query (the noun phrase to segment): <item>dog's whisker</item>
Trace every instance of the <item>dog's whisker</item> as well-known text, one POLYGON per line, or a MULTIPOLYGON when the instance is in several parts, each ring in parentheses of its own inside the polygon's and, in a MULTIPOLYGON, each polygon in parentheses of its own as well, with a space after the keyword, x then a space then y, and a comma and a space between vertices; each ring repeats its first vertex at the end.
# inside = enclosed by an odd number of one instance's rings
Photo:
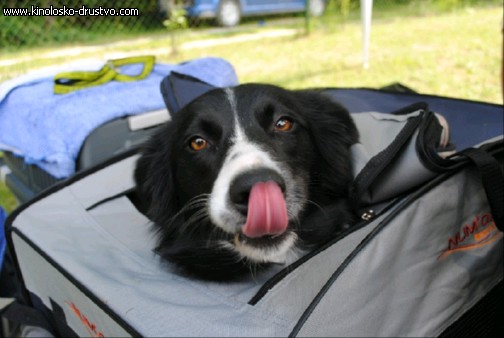
POLYGON ((188 201, 188 202, 167 222, 171 224, 179 217, 190 210, 201 207, 202 206, 206 206, 208 202, 209 194, 201 194, 203 195, 198 195, 188 201))
POLYGON ((208 239, 206 241, 206 247, 212 247, 214 242, 222 242, 224 237, 225 238, 229 236, 221 229, 217 227, 212 227, 212 229, 208 235, 208 239))
POLYGON ((298 230, 300 226, 300 222, 298 217, 296 217, 291 220, 291 224, 295 230, 298 230))
POLYGON ((308 203, 315 206, 316 207, 326 216, 327 216, 327 214, 324 208, 319 204, 312 200, 308 199, 307 202, 308 203))
POLYGON ((180 228, 180 231, 186 233, 190 235, 193 232, 199 227, 203 225, 204 225, 204 220, 209 217, 208 213, 205 209, 201 209, 192 215, 184 222, 180 228))
POLYGON ((252 280, 255 280, 253 281, 257 282, 257 265, 255 264, 247 264, 248 269, 249 269, 252 280))
POLYGON ((184 224, 188 226, 195 222, 205 218, 208 217, 208 213, 207 213, 206 209, 200 209, 192 214, 185 222, 184 224))
POLYGON ((196 207, 196 208, 199 207, 206 205, 208 202, 208 200, 206 199, 202 200, 200 200, 194 201, 190 203, 185 204, 181 210, 181 211, 185 211, 190 210, 196 207))

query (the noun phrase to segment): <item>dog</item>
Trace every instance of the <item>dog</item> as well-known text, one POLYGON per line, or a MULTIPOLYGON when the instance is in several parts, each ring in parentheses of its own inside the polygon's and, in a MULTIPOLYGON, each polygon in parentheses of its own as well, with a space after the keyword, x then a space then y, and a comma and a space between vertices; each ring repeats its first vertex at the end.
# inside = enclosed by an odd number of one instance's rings
POLYGON ((140 199, 145 203, 145 212, 156 228, 159 241, 155 251, 183 274, 201 279, 218 281, 237 280, 275 264, 286 264, 298 258, 303 252, 326 242, 353 223, 354 217, 348 201, 352 172, 350 147, 358 141, 358 132, 348 111, 342 106, 315 90, 293 91, 266 84, 244 84, 236 87, 213 89, 192 101, 177 113, 146 142, 134 173, 140 199))

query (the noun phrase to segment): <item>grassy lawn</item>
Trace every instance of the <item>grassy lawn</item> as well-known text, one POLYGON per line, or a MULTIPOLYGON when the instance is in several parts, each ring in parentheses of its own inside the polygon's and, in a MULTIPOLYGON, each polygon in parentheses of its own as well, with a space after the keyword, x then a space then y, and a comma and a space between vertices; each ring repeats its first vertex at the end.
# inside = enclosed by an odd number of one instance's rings
POLYGON ((91 46, 79 46, 59 55, 50 55, 55 49, 40 48, 8 53, 0 57, 0 81, 23 74, 33 69, 85 58, 105 59, 118 53, 155 54, 161 62, 177 62, 209 55, 226 58, 235 66, 241 82, 268 82, 292 88, 328 86, 358 87, 362 86, 379 87, 395 81, 399 81, 421 92, 498 103, 502 102, 499 79, 502 44, 502 4, 475 8, 466 8, 438 13, 422 8, 413 11, 410 6, 402 8, 375 11, 371 36, 370 68, 366 70, 361 67, 362 51, 360 22, 355 11, 344 23, 338 16, 329 16, 321 20, 312 20, 311 34, 304 36, 303 18, 287 20, 281 25, 276 24, 259 27, 255 24, 243 25, 238 31, 206 30, 193 30, 178 36, 179 54, 172 55, 168 33, 159 32, 130 41, 91 46), (280 29, 293 29, 294 35, 275 38, 239 42, 194 48, 194 42, 207 39, 224 40, 245 34, 274 32, 280 29))
MULTIPOLYGON (((235 31, 209 30, 192 30, 178 36, 179 53, 173 56, 170 47, 170 37, 163 31, 123 43, 119 42, 68 50, 73 52, 50 54, 56 49, 42 48, 6 53, 0 56, 0 81, 24 74, 33 69, 86 58, 105 59, 120 53, 155 54, 159 61, 173 63, 210 55, 222 57, 233 63, 241 82, 267 82, 291 88, 322 87, 379 87, 395 82, 400 82, 420 92, 497 103, 503 103, 500 85, 500 67, 502 48, 502 3, 491 0, 486 6, 461 8, 453 11, 436 11, 432 8, 399 7, 392 9, 375 9, 371 36, 370 69, 362 69, 361 27, 357 10, 344 21, 338 17, 329 15, 320 20, 311 20, 311 34, 304 35, 303 18, 287 20, 281 24, 259 26, 251 22, 235 31), (292 34, 282 37, 247 40, 226 45, 226 38, 254 34, 263 34, 281 29, 292 30, 292 34), (210 38, 223 43, 198 47, 197 41, 206 41, 210 38)), ((10 210, 14 207, 14 201, 6 189, 0 185, 0 204, 10 210)))
MULTIPOLYGON (((12 211, 15 207, 17 203, 16 201, 6 186, 0 182, 0 206, 5 210, 8 212, 12 211)), ((0 151, 0 153, 0 162, 2 155, 0 151)))
POLYGON ((502 8, 486 9, 468 9, 436 16, 406 17, 375 19, 373 23, 370 54, 370 68, 366 70, 361 67, 361 28, 359 22, 352 21, 343 25, 339 24, 314 30, 310 35, 280 39, 246 42, 239 45, 221 46, 196 50, 183 50, 177 58, 162 56, 166 61, 173 62, 208 55, 222 56, 235 65, 241 82, 268 82, 292 88, 325 86, 358 87, 364 86, 379 87, 398 80, 420 92, 498 103, 502 102, 499 80, 502 36, 500 31, 502 23, 502 8))

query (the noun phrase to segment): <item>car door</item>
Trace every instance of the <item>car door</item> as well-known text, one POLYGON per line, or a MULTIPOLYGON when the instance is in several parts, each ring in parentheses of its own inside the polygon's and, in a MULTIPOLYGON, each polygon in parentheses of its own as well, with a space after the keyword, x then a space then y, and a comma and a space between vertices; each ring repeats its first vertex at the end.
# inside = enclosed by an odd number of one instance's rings
POLYGON ((270 0, 242 0, 242 13, 246 15, 248 14, 275 13, 303 11, 305 4, 305 0, 278 0, 274 1, 270 0))

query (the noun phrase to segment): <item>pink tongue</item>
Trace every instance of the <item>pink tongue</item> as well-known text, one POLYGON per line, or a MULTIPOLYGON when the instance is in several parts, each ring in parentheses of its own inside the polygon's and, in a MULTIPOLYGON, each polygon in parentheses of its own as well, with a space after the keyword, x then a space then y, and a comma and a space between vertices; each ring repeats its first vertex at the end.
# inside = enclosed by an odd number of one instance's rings
POLYGON ((270 235, 281 234, 286 230, 288 223, 287 211, 284 197, 280 188, 276 183, 272 181, 256 183, 252 188, 249 196, 247 221, 242 230, 244 235, 251 238, 261 237, 265 235, 270 235))

